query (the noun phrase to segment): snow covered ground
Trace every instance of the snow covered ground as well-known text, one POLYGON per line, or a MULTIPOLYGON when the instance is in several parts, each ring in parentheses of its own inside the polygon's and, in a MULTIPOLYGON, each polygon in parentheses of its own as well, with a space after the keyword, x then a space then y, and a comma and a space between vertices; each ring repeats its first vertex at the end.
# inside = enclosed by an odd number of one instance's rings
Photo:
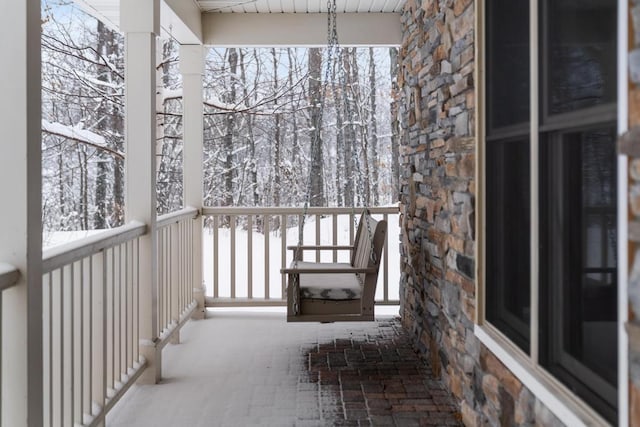
MULTIPOLYGON (((265 267, 265 236, 255 230, 252 234, 252 265, 250 270, 248 263, 248 242, 249 232, 238 227, 235 231, 235 262, 236 298, 248 298, 248 284, 249 270, 252 274, 253 298, 260 299, 265 295, 265 277, 269 278, 269 298, 278 299, 282 297, 283 277, 280 273, 280 268, 288 266, 292 259, 292 251, 287 250, 285 262, 283 264, 282 255, 283 237, 279 231, 271 232, 269 236, 269 252, 268 273, 265 267)), ((218 263, 219 297, 231 297, 231 231, 227 228, 220 228, 218 232, 218 263)), ((400 233, 397 215, 389 216, 388 228, 389 300, 399 300, 399 261, 398 240, 400 233)), ((214 270, 214 238, 212 228, 207 228, 203 236, 204 278, 208 296, 213 296, 214 270)), ((320 245, 333 245, 332 217, 321 218, 320 233, 320 245)), ((340 215, 337 222, 338 234, 338 245, 349 245, 349 215, 340 215)), ((316 244, 316 226, 315 217, 309 217, 305 223, 304 244, 316 244)), ((298 226, 288 228, 284 236, 284 246, 296 245, 298 241, 298 226)), ((376 300, 382 300, 384 293, 384 260, 383 258, 376 290, 376 300)), ((349 262, 349 251, 339 251, 338 262, 349 262)), ((330 251, 323 251, 321 261, 331 262, 334 254, 330 251)), ((315 260, 315 252, 308 252, 306 259, 315 260)))

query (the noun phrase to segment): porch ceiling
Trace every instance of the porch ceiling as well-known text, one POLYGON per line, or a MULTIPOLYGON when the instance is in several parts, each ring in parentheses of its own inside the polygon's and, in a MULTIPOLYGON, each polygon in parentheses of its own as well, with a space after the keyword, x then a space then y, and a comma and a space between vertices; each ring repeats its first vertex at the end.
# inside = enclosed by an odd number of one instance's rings
MULTIPOLYGON (((161 24, 163 35, 172 37, 182 44, 203 44, 213 46, 321 46, 326 44, 326 20, 327 0, 161 0, 161 24)), ((407 0, 337 0, 339 42, 346 46, 379 46, 400 44, 401 28, 399 14, 407 0)), ((75 0, 80 7, 113 28, 118 29, 120 25, 120 0, 75 0)))
MULTIPOLYGON (((327 4, 326 0, 199 0, 197 2, 201 10, 205 12, 234 13, 327 13, 327 4)), ((338 13, 400 13, 406 0, 337 0, 336 4, 338 13)))

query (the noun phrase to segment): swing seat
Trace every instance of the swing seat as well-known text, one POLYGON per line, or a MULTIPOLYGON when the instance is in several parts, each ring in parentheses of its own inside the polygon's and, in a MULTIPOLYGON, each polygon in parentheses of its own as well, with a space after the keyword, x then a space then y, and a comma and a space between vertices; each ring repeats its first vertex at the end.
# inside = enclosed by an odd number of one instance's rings
POLYGON ((373 321, 375 293, 382 250, 386 239, 387 221, 377 221, 367 213, 363 213, 358 225, 354 246, 319 246, 309 245, 288 247, 288 249, 295 250, 298 258, 293 261, 290 267, 280 271, 287 276, 287 322, 294 322, 373 321), (351 263, 322 263, 303 261, 303 252, 318 250, 351 250, 351 263), (369 230, 373 235, 373 239, 369 235, 369 230))

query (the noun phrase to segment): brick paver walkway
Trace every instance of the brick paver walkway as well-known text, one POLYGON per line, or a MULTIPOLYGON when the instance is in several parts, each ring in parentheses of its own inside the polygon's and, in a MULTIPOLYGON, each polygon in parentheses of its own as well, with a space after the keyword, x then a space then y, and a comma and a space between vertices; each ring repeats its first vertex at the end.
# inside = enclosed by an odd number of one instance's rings
POLYGON ((321 418, 331 425, 438 426, 461 425, 458 409, 440 381, 434 380, 430 368, 414 351, 398 319, 377 321, 377 332, 368 334, 365 339, 338 339, 325 343, 321 343, 307 354, 310 386, 317 387, 319 391, 321 418))

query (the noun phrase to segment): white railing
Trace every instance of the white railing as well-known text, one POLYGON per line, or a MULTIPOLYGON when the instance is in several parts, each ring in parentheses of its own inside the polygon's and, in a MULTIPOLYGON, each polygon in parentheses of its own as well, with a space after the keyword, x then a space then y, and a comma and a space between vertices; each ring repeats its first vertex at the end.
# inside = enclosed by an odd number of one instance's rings
POLYGON ((201 224, 195 220, 199 217, 199 211, 194 208, 187 208, 180 211, 159 217, 157 222, 158 236, 158 328, 160 332, 161 346, 165 345, 171 337, 190 317, 197 304, 194 299, 195 266, 199 264, 195 258, 194 249, 194 237, 196 232, 200 232, 201 224))
POLYGON ((3 340, 2 334, 3 328, 2 320, 3 318, 2 311, 3 313, 3 292, 17 284, 20 277, 18 269, 8 264, 0 263, 0 425, 2 422, 2 404, 3 374, 2 370, 3 362, 3 353, 8 349, 3 340))
MULTIPOLYGON (((203 238, 203 255, 204 279, 207 290, 206 306, 264 305, 279 306, 286 304, 286 278, 279 271, 290 263, 292 254, 286 247, 298 243, 298 225, 304 212, 302 208, 251 208, 205 207, 203 211, 205 231, 203 238)), ((355 231, 354 219, 360 218, 361 208, 315 208, 309 208, 305 224, 304 243, 338 245, 353 244, 355 231)), ((399 261, 396 253, 399 209, 395 206, 369 208, 374 217, 388 220, 389 230, 384 248, 376 295, 376 304, 398 304, 399 261)), ((316 251, 316 261, 349 262, 349 253, 339 253, 344 251, 332 251, 324 254, 316 251)))
POLYGON ((144 371, 145 361, 139 354, 139 253, 139 238, 146 233, 146 224, 134 222, 69 244, 46 250, 43 255, 43 277, 44 425, 52 426, 83 425, 99 425, 109 410, 144 371))

